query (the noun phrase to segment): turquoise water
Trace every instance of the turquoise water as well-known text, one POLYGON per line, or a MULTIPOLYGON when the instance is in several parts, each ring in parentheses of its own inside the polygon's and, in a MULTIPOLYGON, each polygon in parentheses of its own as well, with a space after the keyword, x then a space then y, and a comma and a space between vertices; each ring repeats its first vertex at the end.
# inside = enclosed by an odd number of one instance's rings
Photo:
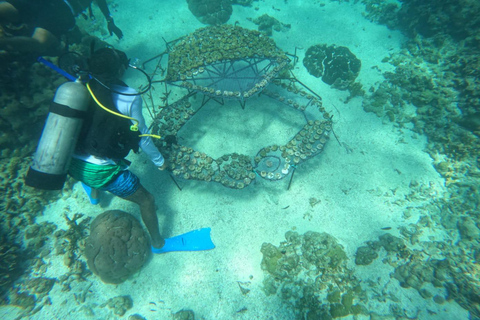
MULTIPOLYGON (((169 161, 169 170, 159 172, 144 154, 130 154, 131 169, 155 198, 161 234, 167 238, 208 226, 216 249, 196 252, 176 252, 151 256, 135 274, 115 285, 102 282, 103 277, 89 265, 85 248, 93 219, 106 210, 123 210, 142 223, 138 206, 102 192, 99 206, 92 206, 78 183, 69 179, 61 193, 40 191, 23 185, 54 91, 65 80, 39 63, 30 67, 8 66, 12 79, 2 82, 0 181, 5 195, 2 199, 0 283, 2 291, 1 319, 401 319, 479 319, 477 259, 478 245, 480 118, 478 90, 478 14, 480 7, 475 1, 432 3, 425 1, 285 1, 207 2, 222 9, 205 15, 201 2, 108 1, 116 25, 124 32, 123 40, 109 35, 97 6, 92 6, 97 20, 77 19, 78 28, 123 51, 152 78, 152 89, 143 96, 144 116, 154 133, 177 138, 175 146, 157 140, 157 145, 169 161)), ((130 69, 123 80, 138 90, 148 83, 142 73, 130 69)), ((69 48, 87 55, 89 41, 69 48)))

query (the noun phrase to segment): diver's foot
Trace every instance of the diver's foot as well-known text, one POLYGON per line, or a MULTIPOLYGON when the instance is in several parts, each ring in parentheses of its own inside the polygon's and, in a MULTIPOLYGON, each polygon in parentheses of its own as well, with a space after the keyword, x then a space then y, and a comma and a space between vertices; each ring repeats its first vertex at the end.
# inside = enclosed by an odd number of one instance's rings
POLYGON ((158 239, 156 241, 152 239, 152 252, 155 253, 159 253, 159 251, 163 248, 165 244, 165 240, 162 238, 158 239))

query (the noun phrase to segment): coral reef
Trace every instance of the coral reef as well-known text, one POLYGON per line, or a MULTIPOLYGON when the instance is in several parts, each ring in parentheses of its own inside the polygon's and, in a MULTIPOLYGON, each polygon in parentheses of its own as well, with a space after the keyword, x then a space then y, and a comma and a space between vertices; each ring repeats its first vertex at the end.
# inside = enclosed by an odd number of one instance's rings
MULTIPOLYGON (((471 240, 471 236, 478 235, 479 230, 474 224, 467 227, 470 231, 467 241, 462 241, 456 245, 448 244, 444 242, 433 242, 425 241, 419 242, 417 237, 424 224, 418 224, 411 228, 401 228, 403 237, 410 240, 410 244, 420 244, 421 250, 407 248, 407 244, 401 239, 388 234, 381 235, 378 241, 369 241, 365 247, 357 248, 357 257, 364 248, 368 248, 377 253, 382 247, 388 255, 382 260, 395 268, 392 277, 397 280, 402 288, 415 289, 424 300, 432 299, 435 303, 439 304, 452 299, 476 316, 479 314, 480 307, 479 303, 480 283, 477 278, 478 268, 469 261, 467 257, 461 258, 461 253, 471 240), (447 295, 440 295, 435 288, 446 288, 447 295), (460 269, 464 271, 458 273, 460 269), (430 258, 434 256, 439 258, 430 258)), ((428 220, 423 217, 424 223, 428 220)))
POLYGON ((233 11, 232 4, 230 0, 187 0, 188 6, 189 9, 192 13, 201 23, 211 25, 218 25, 226 23, 229 19, 233 11))
POLYGON ((239 5, 249 7, 251 7, 254 1, 258 1, 257 2, 260 0, 232 0, 232 4, 235 5, 239 5))
POLYGON ((122 282, 143 267, 150 255, 150 244, 148 236, 136 218, 125 212, 117 210, 111 210, 103 213, 97 216, 92 223, 89 236, 86 241, 85 254, 89 268, 106 283, 117 284, 122 282))
MULTIPOLYGON (((5 295, 5 302, 22 308, 21 316, 31 315, 41 310, 43 306, 51 303, 48 294, 56 280, 37 276, 45 273, 47 265, 43 259, 50 251, 46 245, 57 226, 47 222, 36 224, 36 217, 41 215, 45 206, 61 196, 61 192, 38 190, 25 186, 24 178, 32 160, 28 157, 9 157, 0 159, 0 188, 4 195, 0 200, 0 229, 2 236, 0 251, 2 257, 0 267, 1 272, 7 272, 7 274, 0 274, 2 296, 5 295), (18 245, 12 239, 23 239, 27 250, 20 250, 18 245)), ((69 196, 71 187, 71 180, 65 185, 64 195, 69 196)), ((25 115, 19 114, 20 119, 25 115)))
POLYGON ((71 219, 67 214, 63 214, 68 226, 67 230, 60 229, 54 233, 55 241, 54 246, 56 255, 63 255, 63 264, 70 269, 66 274, 62 275, 58 278, 62 287, 62 291, 70 291, 72 282, 77 281, 85 281, 86 277, 92 273, 87 269, 85 261, 79 258, 84 255, 85 247, 85 240, 87 235, 87 231, 91 218, 89 217, 84 218, 84 215, 80 213, 75 213, 71 219))
POLYGON ((18 306, 23 309, 19 318, 18 319, 36 314, 38 312, 46 305, 51 305, 51 301, 49 297, 49 294, 56 282, 56 278, 49 278, 39 276, 41 277, 36 277, 24 278, 11 289, 8 298, 8 304, 18 306))
POLYGON ((43 222, 39 224, 34 224, 28 227, 25 231, 25 237, 28 249, 31 250, 36 251, 42 248, 46 242, 53 233, 57 227, 55 224, 47 222, 43 222))
POLYGON ((132 298, 128 295, 123 295, 125 296, 119 296, 111 298, 106 302, 100 305, 101 308, 105 307, 105 306, 111 309, 113 309, 114 314, 118 316, 123 316, 126 312, 127 311, 133 307, 133 302, 132 298))
POLYGON ((478 35, 480 27, 480 2, 473 0, 444 0, 439 4, 426 0, 402 0, 402 5, 399 14, 399 27, 411 35, 418 33, 426 37, 430 37, 442 34, 450 36, 456 40, 462 40, 470 36, 478 35))
POLYGON ((361 65, 361 61, 346 47, 333 45, 329 46, 325 44, 318 44, 307 49, 303 63, 310 74, 318 78, 320 77, 326 83, 339 89, 346 90, 354 82, 360 71, 361 65))
POLYGON ((355 263, 358 265, 367 265, 373 262, 378 256, 377 252, 372 248, 369 246, 363 246, 358 248, 355 257, 355 263))
POLYGON ((368 314, 367 310, 360 302, 364 301, 366 297, 359 282, 347 267, 347 257, 342 246, 338 244, 335 238, 328 234, 309 231, 303 235, 290 231, 285 234, 286 241, 281 243, 278 247, 268 243, 263 244, 261 250, 263 257, 261 265, 266 274, 264 282, 264 289, 267 294, 277 294, 288 304, 292 304, 297 314, 297 319, 329 319, 342 317, 352 314, 368 314))
MULTIPOLYGON (((41 214, 45 205, 54 200, 59 199, 60 193, 35 189, 25 186, 24 178, 31 163, 31 158, 10 157, 12 158, 0 159, 0 188, 5 196, 0 198, 1 228, 7 234, 16 235, 25 229, 30 225, 34 225, 35 217, 41 214)), ((69 183, 66 188, 72 187, 69 183)))
POLYGON ((397 2, 391 2, 380 0, 362 0, 362 2, 365 6, 366 13, 364 15, 367 19, 371 21, 376 23, 383 24, 392 29, 395 29, 398 24, 398 12, 400 8, 397 2))
POLYGON ((263 15, 256 18, 255 19, 247 18, 247 20, 251 21, 257 25, 259 31, 263 32, 269 36, 273 35, 273 31, 281 32, 282 31, 286 31, 290 29, 292 25, 283 23, 278 20, 277 19, 266 14, 263 14, 263 15))
POLYGON ((16 243, 5 234, 6 230, 0 230, 1 233, 0 238, 0 296, 2 299, 7 290, 8 291, 10 285, 24 272, 25 266, 24 262, 25 258, 25 253, 21 250, 20 245, 16 243))
MULTIPOLYGON (((415 288, 423 298, 442 303, 446 300, 454 300, 471 313, 472 318, 480 318, 479 282, 476 262, 480 248, 478 244, 480 195, 480 164, 478 151, 480 147, 478 114, 480 109, 480 65, 479 16, 480 4, 476 1, 444 1, 440 4, 421 0, 403 0, 396 19, 392 17, 392 12, 388 13, 389 20, 396 22, 388 26, 404 31, 411 37, 400 53, 394 54, 384 60, 394 66, 396 70, 385 74, 386 80, 377 88, 372 88, 363 105, 364 109, 387 119, 402 127, 411 122, 415 131, 426 135, 428 139, 427 152, 431 155, 435 169, 444 177, 446 190, 444 194, 437 195, 429 204, 415 209, 421 212, 421 219, 400 230, 412 245, 422 245, 422 251, 413 250, 411 256, 391 264, 395 266, 394 276, 404 288, 415 288), (449 235, 444 241, 420 241, 421 235, 426 228, 447 231, 449 235), (447 296, 432 293, 424 284, 447 289, 447 296)), ((418 200, 417 185, 411 185, 413 197, 418 200)), ((410 210, 405 210, 404 217, 410 217, 410 210)), ((363 1, 370 4, 376 1, 363 1)))
POLYGON ((66 81, 48 68, 41 64, 30 61, 14 61, 8 62, 2 57, 0 64, 3 70, 0 76, 0 124, 1 131, 0 136, 0 159, 12 157, 23 157, 29 155, 34 151, 42 129, 44 121, 48 112, 48 108, 57 86, 66 81))
POLYGON ((173 314, 173 320, 195 320, 195 315, 193 311, 189 310, 181 310, 173 314))

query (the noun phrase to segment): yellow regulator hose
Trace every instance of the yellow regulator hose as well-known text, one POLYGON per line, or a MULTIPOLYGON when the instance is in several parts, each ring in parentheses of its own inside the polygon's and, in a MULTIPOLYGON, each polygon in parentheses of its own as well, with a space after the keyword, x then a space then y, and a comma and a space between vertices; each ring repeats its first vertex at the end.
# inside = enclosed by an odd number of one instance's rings
MULTIPOLYGON (((89 83, 87 83, 86 86, 90 94, 94 100, 101 108, 110 113, 120 117, 128 119, 134 122, 136 122, 130 126, 130 130, 133 131, 139 131, 138 127, 139 121, 136 119, 122 114, 111 110, 105 107, 96 97, 90 87, 89 83)), ((140 134, 139 137, 150 137, 158 139, 161 139, 161 136, 152 134, 140 134)))

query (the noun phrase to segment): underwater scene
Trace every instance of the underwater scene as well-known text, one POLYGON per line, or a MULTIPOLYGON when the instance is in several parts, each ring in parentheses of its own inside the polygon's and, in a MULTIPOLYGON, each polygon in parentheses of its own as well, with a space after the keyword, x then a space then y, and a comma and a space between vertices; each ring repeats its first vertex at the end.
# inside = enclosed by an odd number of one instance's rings
POLYGON ((0 3, 0 297, 0 319, 251 320, 352 320, 455 320, 480 319, 480 4, 477 0, 276 0, 182 0, 178 1, 128 0, 14 0, 0 3))

